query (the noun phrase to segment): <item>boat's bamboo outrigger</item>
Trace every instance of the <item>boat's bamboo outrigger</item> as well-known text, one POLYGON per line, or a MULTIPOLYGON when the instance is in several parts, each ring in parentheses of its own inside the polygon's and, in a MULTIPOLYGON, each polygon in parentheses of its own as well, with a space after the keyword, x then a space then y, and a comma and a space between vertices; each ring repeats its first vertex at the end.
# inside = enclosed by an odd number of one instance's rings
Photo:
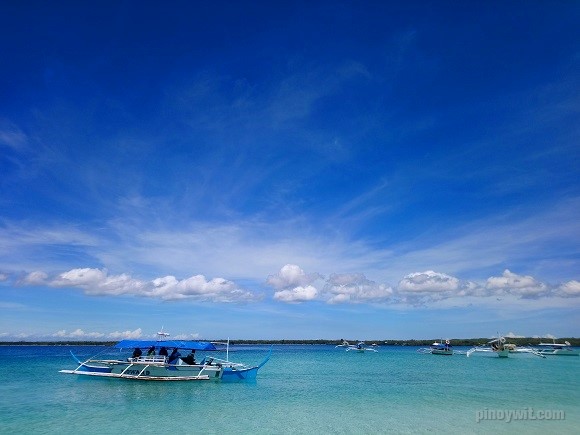
POLYGON ((244 364, 229 361, 229 339, 227 344, 225 360, 213 357, 206 357, 199 363, 195 363, 194 354, 196 350, 213 351, 218 350, 212 342, 183 341, 165 341, 123 340, 115 345, 115 348, 134 348, 134 356, 126 359, 102 359, 90 358, 85 361, 81 361, 71 352, 72 356, 79 365, 75 370, 61 370, 62 373, 91 376, 140 380, 167 381, 204 380, 217 379, 223 380, 254 379, 258 370, 270 359, 272 348, 264 360, 258 366, 248 366, 244 364), (161 355, 154 355, 155 351, 161 351, 172 347, 175 351, 171 356, 161 355), (181 358, 178 349, 191 350, 190 355, 186 358, 181 358), (149 349, 152 355, 142 355, 142 349, 149 349))

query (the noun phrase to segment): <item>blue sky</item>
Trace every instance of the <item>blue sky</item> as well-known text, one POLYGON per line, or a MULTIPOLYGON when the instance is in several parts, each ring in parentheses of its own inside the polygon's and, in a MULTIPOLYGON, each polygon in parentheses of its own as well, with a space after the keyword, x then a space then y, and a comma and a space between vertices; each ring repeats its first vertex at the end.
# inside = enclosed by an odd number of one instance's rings
POLYGON ((148 338, 162 327, 176 337, 259 339, 389 339, 491 336, 495 334, 580 336, 580 45, 580 4, 572 1, 484 2, 418 1, 141 2, 108 0, 100 3, 9 1, 0 6, 0 248, 0 340, 148 338))

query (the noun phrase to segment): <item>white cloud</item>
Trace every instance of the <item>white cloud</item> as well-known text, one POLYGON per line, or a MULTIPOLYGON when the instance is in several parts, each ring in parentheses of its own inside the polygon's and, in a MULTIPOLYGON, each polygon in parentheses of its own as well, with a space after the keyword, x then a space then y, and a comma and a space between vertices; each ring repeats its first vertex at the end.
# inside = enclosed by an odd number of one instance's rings
MULTIPOLYGON (((286 264, 278 273, 268 276, 266 283, 275 289, 273 300, 286 303, 321 301, 329 304, 362 303, 383 304, 396 307, 421 306, 435 308, 443 308, 472 305, 484 305, 495 304, 499 301, 513 305, 525 301, 535 300, 545 307, 565 306, 564 299, 580 298, 580 281, 573 280, 556 287, 545 284, 530 276, 516 274, 506 269, 501 276, 491 276, 482 284, 471 281, 463 281, 453 276, 431 270, 407 274, 394 289, 386 284, 370 280, 363 274, 350 273, 333 274, 322 284, 322 275, 316 272, 307 273, 296 264, 286 264)), ((240 288, 235 282, 222 278, 207 279, 204 275, 196 275, 180 280, 171 274, 148 281, 136 279, 126 274, 110 275, 106 269, 78 268, 60 274, 53 278, 41 271, 32 272, 20 281, 21 285, 45 285, 51 287, 82 289, 85 294, 95 296, 132 296, 152 298, 163 300, 190 300, 220 303, 257 301, 263 298, 262 294, 240 288)), ((534 309, 539 304, 527 304, 521 308, 534 309)))
POLYGON ((106 270, 95 269, 91 268, 83 268, 79 269, 75 269, 62 273, 48 284, 54 287, 77 288, 83 288, 88 295, 109 295, 113 296, 124 295, 147 295, 146 289, 147 285, 145 282, 134 279, 125 274, 109 276, 106 270))
POLYGON ((321 277, 318 273, 306 274, 299 266, 292 264, 285 264, 277 274, 269 276, 267 280, 268 284, 276 289, 285 289, 285 288, 309 285, 321 277))
POLYGON ((398 289, 402 292, 418 293, 441 292, 453 292, 459 290, 459 281, 457 278, 444 274, 431 271, 412 273, 406 276, 399 282, 398 289))
POLYGON ((142 334, 142 332, 141 327, 137 329, 132 331, 129 330, 120 332, 118 331, 113 332, 108 334, 108 337, 116 340, 127 339, 136 339, 141 338, 142 334))
POLYGON ((507 269, 503 273, 501 277, 489 277, 486 284, 486 288, 496 292, 498 294, 502 293, 502 292, 515 294, 525 298, 529 297, 531 298, 545 295, 549 289, 547 285, 538 281, 534 278, 530 276, 524 276, 513 273, 507 269))
POLYGON ((274 299, 279 301, 291 303, 315 300, 319 297, 319 290, 312 284, 321 277, 318 273, 313 273, 307 274, 299 266, 292 264, 285 264, 276 275, 270 275, 265 282, 277 290, 274 294, 274 299))
POLYGON ((393 296, 393 290, 384 284, 379 284, 368 279, 362 274, 332 274, 328 280, 324 288, 324 293, 331 295, 327 303, 345 303, 350 302, 354 303, 367 302, 386 302, 393 296))
POLYGON ((318 290, 314 287, 309 285, 305 287, 299 286, 292 289, 282 290, 274 293, 274 299, 284 302, 300 302, 314 300, 318 295, 318 290))
POLYGON ((209 281, 202 275, 196 275, 180 281, 173 276, 167 276, 162 278, 158 278, 152 281, 152 288, 150 292, 151 296, 158 297, 165 300, 194 298, 192 299, 220 302, 251 301, 257 299, 257 296, 248 291, 242 290, 234 283, 222 278, 215 278, 209 281))
POLYGON ((47 285, 48 276, 45 272, 39 271, 35 271, 26 275, 19 283, 22 285, 47 285))
POLYGON ((257 300, 259 297, 251 292, 242 289, 232 282, 219 277, 208 281, 203 275, 197 275, 183 280, 179 280, 173 276, 168 276, 148 281, 137 280, 126 274, 116 275, 109 275, 106 270, 87 268, 79 268, 62 273, 52 280, 44 272, 34 272, 22 280, 22 284, 31 285, 45 284, 52 287, 67 288, 82 288, 87 295, 112 296, 118 296, 123 295, 156 298, 164 300, 193 299, 201 301, 222 302, 237 302, 257 300))
POLYGON ((200 334, 198 333, 195 333, 191 334, 178 334, 172 337, 176 340, 197 340, 200 338, 200 334))
POLYGON ((104 338, 105 334, 97 332, 86 332, 79 328, 69 332, 65 330, 60 330, 53 334, 53 337, 61 338, 82 339, 97 339, 104 338))
POLYGON ((107 272, 103 270, 87 268, 83 268, 81 269, 75 269, 62 273, 55 279, 51 283, 52 286, 61 287, 86 287, 88 288, 96 286, 103 282, 107 276, 107 272))
POLYGON ((580 296, 580 281, 572 280, 561 285, 556 289, 556 294, 563 297, 576 297, 580 296))
POLYGON ((504 337, 509 338, 524 338, 526 337, 522 335, 518 335, 513 332, 510 332, 506 334, 505 333, 504 337))

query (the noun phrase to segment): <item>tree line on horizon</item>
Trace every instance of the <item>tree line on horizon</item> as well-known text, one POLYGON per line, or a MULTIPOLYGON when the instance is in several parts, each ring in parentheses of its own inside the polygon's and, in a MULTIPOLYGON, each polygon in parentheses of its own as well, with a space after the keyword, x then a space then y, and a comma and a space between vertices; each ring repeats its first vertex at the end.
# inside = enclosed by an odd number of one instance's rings
MULTIPOLYGON (((271 344, 278 345, 337 345, 341 343, 342 339, 337 340, 319 339, 306 339, 256 340, 233 340, 229 339, 230 345, 267 345, 271 344)), ((0 341, 0 345, 36 345, 59 346, 67 345, 84 346, 112 346, 119 341, 73 341, 69 340, 55 341, 22 341, 0 341)), ((417 339, 401 340, 384 339, 380 340, 364 340, 369 345, 375 344, 379 346, 427 346, 442 339, 417 339)), ((537 345, 541 342, 550 343, 552 339, 532 337, 506 337, 506 342, 512 343, 519 346, 537 345)), ((484 344, 490 341, 490 338, 470 338, 466 339, 449 339, 451 345, 456 346, 475 346, 484 344)), ((567 341, 573 346, 580 346, 580 338, 571 337, 567 338, 559 338, 556 340, 559 344, 567 341)), ((219 339, 221 340, 200 340, 224 343, 228 340, 219 339)), ((360 340, 355 340, 346 339, 350 344, 355 344, 360 340)))

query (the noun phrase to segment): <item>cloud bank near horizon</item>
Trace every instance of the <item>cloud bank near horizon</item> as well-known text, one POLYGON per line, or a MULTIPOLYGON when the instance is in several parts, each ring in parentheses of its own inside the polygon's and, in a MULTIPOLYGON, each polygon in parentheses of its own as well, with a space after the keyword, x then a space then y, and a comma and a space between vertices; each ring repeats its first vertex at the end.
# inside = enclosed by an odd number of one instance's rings
MULTIPOLYGON (((159 335, 152 333, 147 334, 143 332, 142 328, 137 328, 133 330, 107 332, 91 331, 86 331, 80 328, 70 330, 61 330, 51 333, 20 333, 14 334, 6 332, 0 333, 0 339, 31 340, 53 340, 60 341, 64 340, 79 341, 118 341, 126 339, 156 339, 159 335)), ((177 340, 200 340, 200 333, 179 333, 181 334, 171 335, 171 338, 177 340)), ((554 335, 548 333, 540 335, 533 335, 529 338, 541 339, 543 338, 550 339, 558 339, 554 335)), ((525 338, 529 336, 518 334, 511 331, 502 335, 507 338, 525 338)), ((479 338, 481 337, 468 337, 470 338, 479 338)))
MULTIPOLYGON (((461 280, 453 276, 431 270, 411 273, 402 278, 395 287, 369 280, 364 274, 332 274, 327 278, 317 272, 307 273, 296 264, 287 264, 276 273, 267 277, 265 284, 273 289, 272 299, 281 303, 296 303, 319 302, 330 304, 380 304, 388 306, 400 306, 429 307, 446 300, 457 302, 465 299, 474 304, 477 300, 510 298, 514 300, 571 299, 580 298, 580 282, 575 280, 553 285, 542 282, 531 276, 517 274, 507 269, 499 276, 491 276, 483 283, 461 280)), ((106 269, 80 268, 70 270, 51 277, 47 273, 39 271, 32 272, 17 281, 17 285, 56 288, 77 289, 89 296, 105 296, 114 297, 127 296, 151 298, 166 301, 190 300, 198 302, 225 303, 249 303, 263 300, 266 296, 263 292, 246 289, 232 281, 222 278, 207 279, 204 275, 195 275, 181 280, 173 276, 164 276, 147 281, 134 278, 127 274, 111 275, 106 269)))

